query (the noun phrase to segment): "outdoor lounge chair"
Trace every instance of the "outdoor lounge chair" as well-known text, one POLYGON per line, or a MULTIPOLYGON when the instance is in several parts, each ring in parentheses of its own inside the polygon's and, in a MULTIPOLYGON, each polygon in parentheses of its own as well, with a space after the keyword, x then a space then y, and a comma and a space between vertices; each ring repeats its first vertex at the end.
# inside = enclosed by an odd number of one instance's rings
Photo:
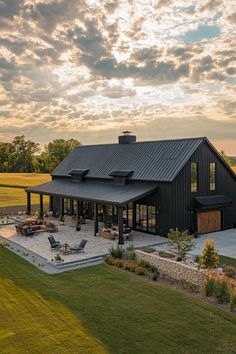
POLYGON ((77 253, 84 252, 84 249, 87 242, 87 240, 83 239, 77 247, 77 245, 74 247, 72 247, 70 248, 72 252, 77 253))
POLYGON ((50 235, 48 238, 50 245, 52 250, 56 250, 61 247, 61 243, 60 242, 55 240, 54 236, 50 235))

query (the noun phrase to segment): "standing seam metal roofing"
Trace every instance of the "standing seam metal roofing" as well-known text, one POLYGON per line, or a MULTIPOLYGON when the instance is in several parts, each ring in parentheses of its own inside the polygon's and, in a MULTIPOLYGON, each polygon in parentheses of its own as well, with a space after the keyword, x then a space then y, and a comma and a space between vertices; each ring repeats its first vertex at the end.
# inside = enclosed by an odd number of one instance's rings
POLYGON ((46 183, 31 187, 26 189, 27 192, 49 195, 62 196, 68 198, 77 198, 83 200, 100 202, 124 205, 130 202, 138 199, 151 193, 157 189, 157 185, 148 183, 148 184, 115 185, 108 183, 97 183, 89 181, 79 182, 74 182, 70 180, 66 180, 62 178, 63 179, 56 179, 46 183))
POLYGON ((90 169, 85 178, 105 178, 112 179, 109 175, 112 170, 132 170, 133 173, 129 180, 133 180, 159 182, 172 182, 194 152, 204 140, 206 138, 192 138, 190 139, 185 139, 158 141, 140 142, 125 144, 112 144, 80 146, 70 153, 53 172, 51 176, 69 176, 69 172, 73 169, 90 169))

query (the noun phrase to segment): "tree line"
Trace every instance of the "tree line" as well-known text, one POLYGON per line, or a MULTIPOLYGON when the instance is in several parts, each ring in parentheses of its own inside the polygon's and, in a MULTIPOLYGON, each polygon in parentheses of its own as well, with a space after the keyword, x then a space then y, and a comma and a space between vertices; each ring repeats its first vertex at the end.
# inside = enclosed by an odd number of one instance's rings
POLYGON ((42 152, 38 143, 26 139, 24 135, 21 136, 16 136, 12 142, 0 142, 0 172, 8 172, 29 173, 33 172, 38 173, 51 173, 62 160, 77 146, 81 145, 80 141, 73 139, 66 140, 64 139, 56 139, 46 145, 45 146, 42 152))

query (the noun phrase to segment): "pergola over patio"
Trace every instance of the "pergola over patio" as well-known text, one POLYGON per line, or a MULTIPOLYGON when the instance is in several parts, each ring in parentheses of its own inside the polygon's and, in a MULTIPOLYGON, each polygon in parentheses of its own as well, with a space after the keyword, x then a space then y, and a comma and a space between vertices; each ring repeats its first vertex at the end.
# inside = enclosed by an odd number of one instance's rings
MULTIPOLYGON (((31 193, 40 194, 40 213, 43 214, 43 195, 47 195, 53 198, 54 197, 60 198, 60 214, 64 216, 64 198, 67 198, 79 201, 93 202, 94 207, 94 235, 97 235, 98 231, 98 204, 103 204, 116 206, 118 211, 119 244, 124 244, 123 235, 123 207, 127 205, 150 194, 157 189, 157 185, 151 184, 117 184, 100 182, 86 181, 74 181, 70 179, 55 179, 50 182, 27 188, 26 190, 27 194, 27 212, 31 214, 31 193)), ((80 216, 79 213, 79 208, 78 206, 76 216, 78 221, 80 216)))

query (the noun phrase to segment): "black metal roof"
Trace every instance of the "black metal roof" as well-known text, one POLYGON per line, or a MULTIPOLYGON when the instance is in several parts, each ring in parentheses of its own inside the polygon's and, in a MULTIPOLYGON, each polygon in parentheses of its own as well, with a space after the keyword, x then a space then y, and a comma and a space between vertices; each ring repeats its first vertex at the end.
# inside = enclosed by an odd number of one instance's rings
POLYGON ((209 207, 213 206, 216 207, 220 206, 224 206, 228 205, 232 203, 232 198, 226 195, 211 195, 213 196, 209 196, 195 197, 196 202, 202 207, 209 207))
POLYGON ((90 169, 85 178, 107 178, 111 179, 110 173, 115 170, 129 170, 133 171, 130 180, 150 181, 157 181, 172 182, 194 152, 204 140, 205 138, 190 138, 188 139, 169 140, 161 141, 138 142, 127 144, 112 144, 81 146, 75 149, 52 173, 53 176, 68 176, 70 171, 74 169, 90 169))
POLYGON ((48 195, 57 196, 61 196, 67 198, 77 198, 83 200, 96 202, 113 204, 120 205, 126 204, 141 198, 151 193, 158 188, 157 186, 152 184, 138 184, 116 185, 109 183, 97 183, 90 181, 76 182, 71 180, 61 179, 55 179, 50 182, 27 188, 26 191, 29 192, 48 195))

